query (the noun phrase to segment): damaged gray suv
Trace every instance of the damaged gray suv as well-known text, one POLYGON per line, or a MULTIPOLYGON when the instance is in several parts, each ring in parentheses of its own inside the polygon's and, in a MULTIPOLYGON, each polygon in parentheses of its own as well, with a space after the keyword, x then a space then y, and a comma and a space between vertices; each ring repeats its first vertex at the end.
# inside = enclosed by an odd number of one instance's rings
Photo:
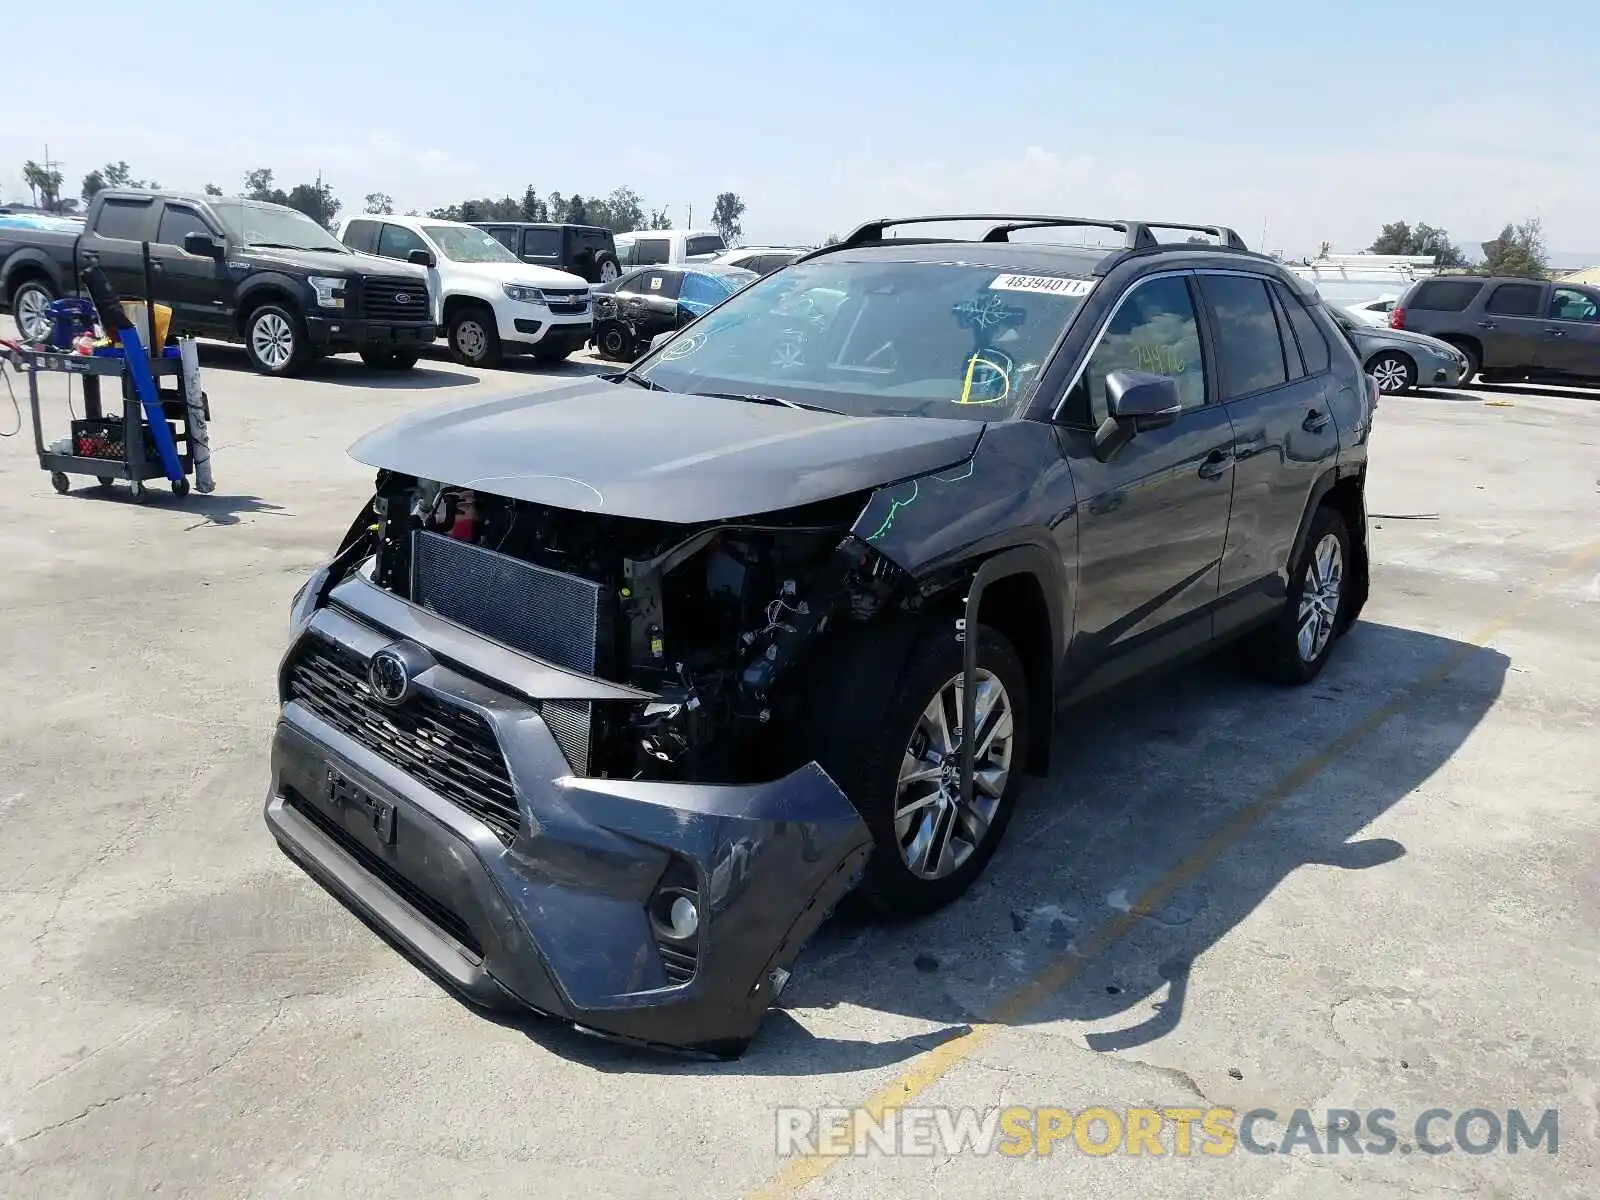
POLYGON ((875 222, 744 289, 617 374, 530 394, 413 414, 357 442, 351 454, 377 471, 374 494, 336 555, 295 597, 265 819, 285 852, 394 944, 474 1003, 544 1012, 615 1039, 722 1055, 742 1051, 823 917, 853 888, 887 914, 928 913, 962 894, 996 852, 1024 777, 1047 773, 1056 708, 1146 670, 1235 639, 1266 675, 1299 684, 1316 676, 1367 598, 1366 448, 1377 390, 1311 289, 1225 228, 1072 218, 961 216, 875 222), (1017 231, 1080 231, 1112 229, 1122 245, 1099 250, 1015 239, 1017 231), (887 235, 938 221, 982 222, 978 239, 887 235))

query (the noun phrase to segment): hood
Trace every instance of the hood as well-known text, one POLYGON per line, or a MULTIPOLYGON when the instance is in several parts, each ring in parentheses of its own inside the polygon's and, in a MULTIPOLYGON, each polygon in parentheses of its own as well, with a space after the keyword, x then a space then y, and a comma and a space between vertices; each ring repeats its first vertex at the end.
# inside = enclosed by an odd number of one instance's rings
POLYGON ((851 417, 587 380, 569 387, 410 414, 358 440, 349 453, 365 465, 554 507, 683 524, 751 516, 825 500, 954 465, 971 456, 985 427, 982 422, 909 417, 851 417))
POLYGON ((551 268, 519 262, 462 263, 454 262, 441 262, 441 267, 452 277, 462 277, 480 280, 496 286, 509 283, 540 287, 588 290, 589 282, 580 276, 551 268))
POLYGON ((244 247, 237 256, 247 258, 251 264, 269 265, 276 263, 310 273, 316 273, 416 278, 421 285, 426 283, 426 272, 416 265, 368 254, 317 250, 286 249, 275 247, 244 247))
POLYGON ((1369 328, 1358 327, 1355 331, 1355 337, 1375 343, 1394 344, 1407 344, 1424 348, 1434 353, 1454 358, 1458 355, 1455 348, 1437 338, 1411 331, 1383 326, 1374 326, 1369 328))

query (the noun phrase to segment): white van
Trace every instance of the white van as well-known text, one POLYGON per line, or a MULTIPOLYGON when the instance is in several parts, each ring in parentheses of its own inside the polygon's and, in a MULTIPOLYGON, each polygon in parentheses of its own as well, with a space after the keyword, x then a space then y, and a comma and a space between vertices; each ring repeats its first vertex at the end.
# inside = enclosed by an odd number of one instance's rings
POLYGON ((626 271, 634 267, 651 265, 680 264, 687 262, 710 261, 728 249, 724 237, 715 229, 695 229, 691 230, 673 230, 637 231, 614 236, 620 270, 626 271))
POLYGON ((456 360, 472 366, 494 367, 504 354, 529 353, 541 362, 558 362, 585 345, 593 329, 588 281, 577 275, 523 262, 489 232, 466 223, 422 217, 367 215, 348 218, 340 227, 340 240, 354 250, 427 265, 435 323, 443 329, 456 360))

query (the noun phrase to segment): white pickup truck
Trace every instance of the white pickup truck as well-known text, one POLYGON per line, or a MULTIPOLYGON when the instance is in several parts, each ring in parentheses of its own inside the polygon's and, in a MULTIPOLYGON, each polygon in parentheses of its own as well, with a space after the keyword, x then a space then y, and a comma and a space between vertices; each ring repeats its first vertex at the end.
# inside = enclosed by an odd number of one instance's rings
POLYGON ((592 314, 588 282, 577 275, 525 263, 483 229, 465 223, 422 217, 366 215, 346 219, 339 228, 340 241, 354 250, 427 266, 435 323, 443 329, 455 359, 470 366, 493 367, 506 354, 528 353, 543 362, 558 362, 585 345, 592 333, 592 314))

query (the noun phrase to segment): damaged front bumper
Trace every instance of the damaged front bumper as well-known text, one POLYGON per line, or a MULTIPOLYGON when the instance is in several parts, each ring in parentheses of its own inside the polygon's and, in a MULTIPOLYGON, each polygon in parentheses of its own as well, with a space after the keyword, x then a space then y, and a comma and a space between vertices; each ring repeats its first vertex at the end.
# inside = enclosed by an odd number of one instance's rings
POLYGON ((584 778, 574 775, 550 725, 563 704, 649 699, 634 689, 566 671, 502 647, 378 589, 358 573, 332 590, 328 605, 303 616, 283 665, 285 702, 274 738, 266 821, 281 847, 312 876, 463 997, 489 1008, 528 1008, 628 1042, 727 1056, 743 1051, 807 940, 859 877, 871 845, 864 823, 837 785, 814 763, 767 784, 731 786, 584 778), (387 649, 406 667, 400 703, 382 704, 367 673, 374 656, 387 649))

